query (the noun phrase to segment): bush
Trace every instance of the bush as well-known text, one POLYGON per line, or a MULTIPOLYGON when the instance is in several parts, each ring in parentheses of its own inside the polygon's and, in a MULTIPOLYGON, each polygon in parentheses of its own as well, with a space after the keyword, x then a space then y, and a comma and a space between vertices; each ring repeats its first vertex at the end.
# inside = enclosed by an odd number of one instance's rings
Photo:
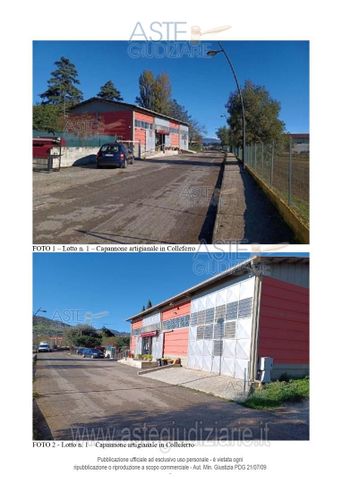
POLYGON ((257 409, 271 407, 277 407, 286 402, 298 402, 309 397, 309 378, 306 377, 302 379, 291 380, 287 382, 285 381, 277 381, 256 389, 248 398, 245 402, 244 405, 248 407, 257 409))

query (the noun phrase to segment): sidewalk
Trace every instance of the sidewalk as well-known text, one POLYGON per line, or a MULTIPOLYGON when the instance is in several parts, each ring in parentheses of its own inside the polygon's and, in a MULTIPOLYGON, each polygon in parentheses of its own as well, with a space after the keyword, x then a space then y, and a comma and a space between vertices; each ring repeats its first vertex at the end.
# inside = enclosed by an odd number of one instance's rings
POLYGON ((225 375, 219 375, 203 371, 190 369, 181 367, 171 367, 166 370, 162 370, 141 375, 141 377, 145 377, 169 384, 181 386, 185 387, 226 399, 238 401, 243 400, 248 396, 248 388, 247 386, 245 395, 243 391, 243 381, 235 379, 225 375))
POLYGON ((283 220, 276 209, 248 173, 244 171, 235 156, 229 154, 225 164, 225 169, 222 182, 213 239, 213 243, 225 242, 256 243, 264 243, 268 244, 279 243, 295 243, 294 233, 283 220))

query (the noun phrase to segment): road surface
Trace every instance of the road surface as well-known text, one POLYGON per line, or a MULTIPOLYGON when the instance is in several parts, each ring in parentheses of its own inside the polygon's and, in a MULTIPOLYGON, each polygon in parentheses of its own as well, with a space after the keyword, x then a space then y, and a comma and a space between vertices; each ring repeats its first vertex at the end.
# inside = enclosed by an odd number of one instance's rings
POLYGON ((73 167, 50 173, 34 173, 33 203, 34 209, 33 220, 34 232, 33 237, 34 243, 84 244, 89 243, 197 243, 204 239, 210 243, 215 220, 215 206, 209 207, 215 192, 215 187, 220 180, 220 174, 223 158, 223 153, 174 156, 137 161, 126 169, 96 169, 94 164, 81 167, 73 167))
POLYGON ((177 440, 211 440, 215 439, 234 440, 266 439, 279 440, 308 440, 308 405, 298 404, 270 411, 258 411, 242 407, 238 404, 187 388, 168 384, 137 375, 137 369, 113 361, 84 359, 80 357, 62 352, 38 354, 34 391, 40 395, 36 400, 35 419, 39 427, 37 439, 75 440, 119 440, 123 439, 144 440, 160 439, 177 440))
MULTIPOLYGON (((198 153, 137 161, 126 169, 96 169, 94 164, 63 169, 59 172, 47 173, 34 173, 33 208, 33 241, 38 244, 139 243, 180 243, 197 244, 201 242, 212 243, 223 175, 223 154, 216 152, 198 153)), ((221 219, 224 230, 219 242, 260 243, 294 243, 293 234, 266 196, 247 173, 240 171, 239 167, 226 166, 225 184, 220 203, 224 200, 224 215, 221 219)))

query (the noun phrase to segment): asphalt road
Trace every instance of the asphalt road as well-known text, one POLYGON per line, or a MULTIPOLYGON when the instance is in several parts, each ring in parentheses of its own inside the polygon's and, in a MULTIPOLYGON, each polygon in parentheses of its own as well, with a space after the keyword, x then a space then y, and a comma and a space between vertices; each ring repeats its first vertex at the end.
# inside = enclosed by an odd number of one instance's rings
POLYGON ((220 175, 223 158, 223 153, 203 153, 199 154, 175 156, 138 161, 126 169, 96 169, 95 165, 68 168, 54 173, 33 173, 33 243, 58 243, 62 244, 97 243, 197 243, 202 239, 210 243, 214 226, 216 205, 213 201, 220 181, 220 175))
POLYGON ((308 406, 301 404, 294 405, 270 411, 257 411, 245 408, 235 403, 183 387, 166 384, 159 381, 138 376, 137 369, 112 361, 84 359, 61 352, 38 354, 34 391, 40 395, 35 401, 34 418, 38 427, 38 435, 35 439, 78 440, 156 440, 160 439, 177 440, 252 440, 308 440, 308 406))

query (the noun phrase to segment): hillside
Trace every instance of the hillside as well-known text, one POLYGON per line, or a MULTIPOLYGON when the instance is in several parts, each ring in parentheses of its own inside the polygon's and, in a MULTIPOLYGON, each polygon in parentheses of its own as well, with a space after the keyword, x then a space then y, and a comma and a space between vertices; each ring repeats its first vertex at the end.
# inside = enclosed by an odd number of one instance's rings
POLYGON ((125 337, 130 336, 130 333, 128 332, 121 332, 116 330, 112 330, 111 328, 111 331, 115 337, 125 337))
POLYGON ((63 336, 64 330, 70 327, 70 325, 62 322, 39 316, 33 316, 33 335, 38 336, 63 336))
MULTIPOLYGON (((60 321, 54 320, 45 317, 37 316, 33 316, 33 336, 61 336, 64 334, 64 330, 72 327, 71 325, 64 323, 60 321)), ((117 337, 126 337, 130 335, 128 332, 123 332, 115 330, 110 329, 110 333, 117 337)), ((101 331, 101 329, 98 330, 101 331)))

